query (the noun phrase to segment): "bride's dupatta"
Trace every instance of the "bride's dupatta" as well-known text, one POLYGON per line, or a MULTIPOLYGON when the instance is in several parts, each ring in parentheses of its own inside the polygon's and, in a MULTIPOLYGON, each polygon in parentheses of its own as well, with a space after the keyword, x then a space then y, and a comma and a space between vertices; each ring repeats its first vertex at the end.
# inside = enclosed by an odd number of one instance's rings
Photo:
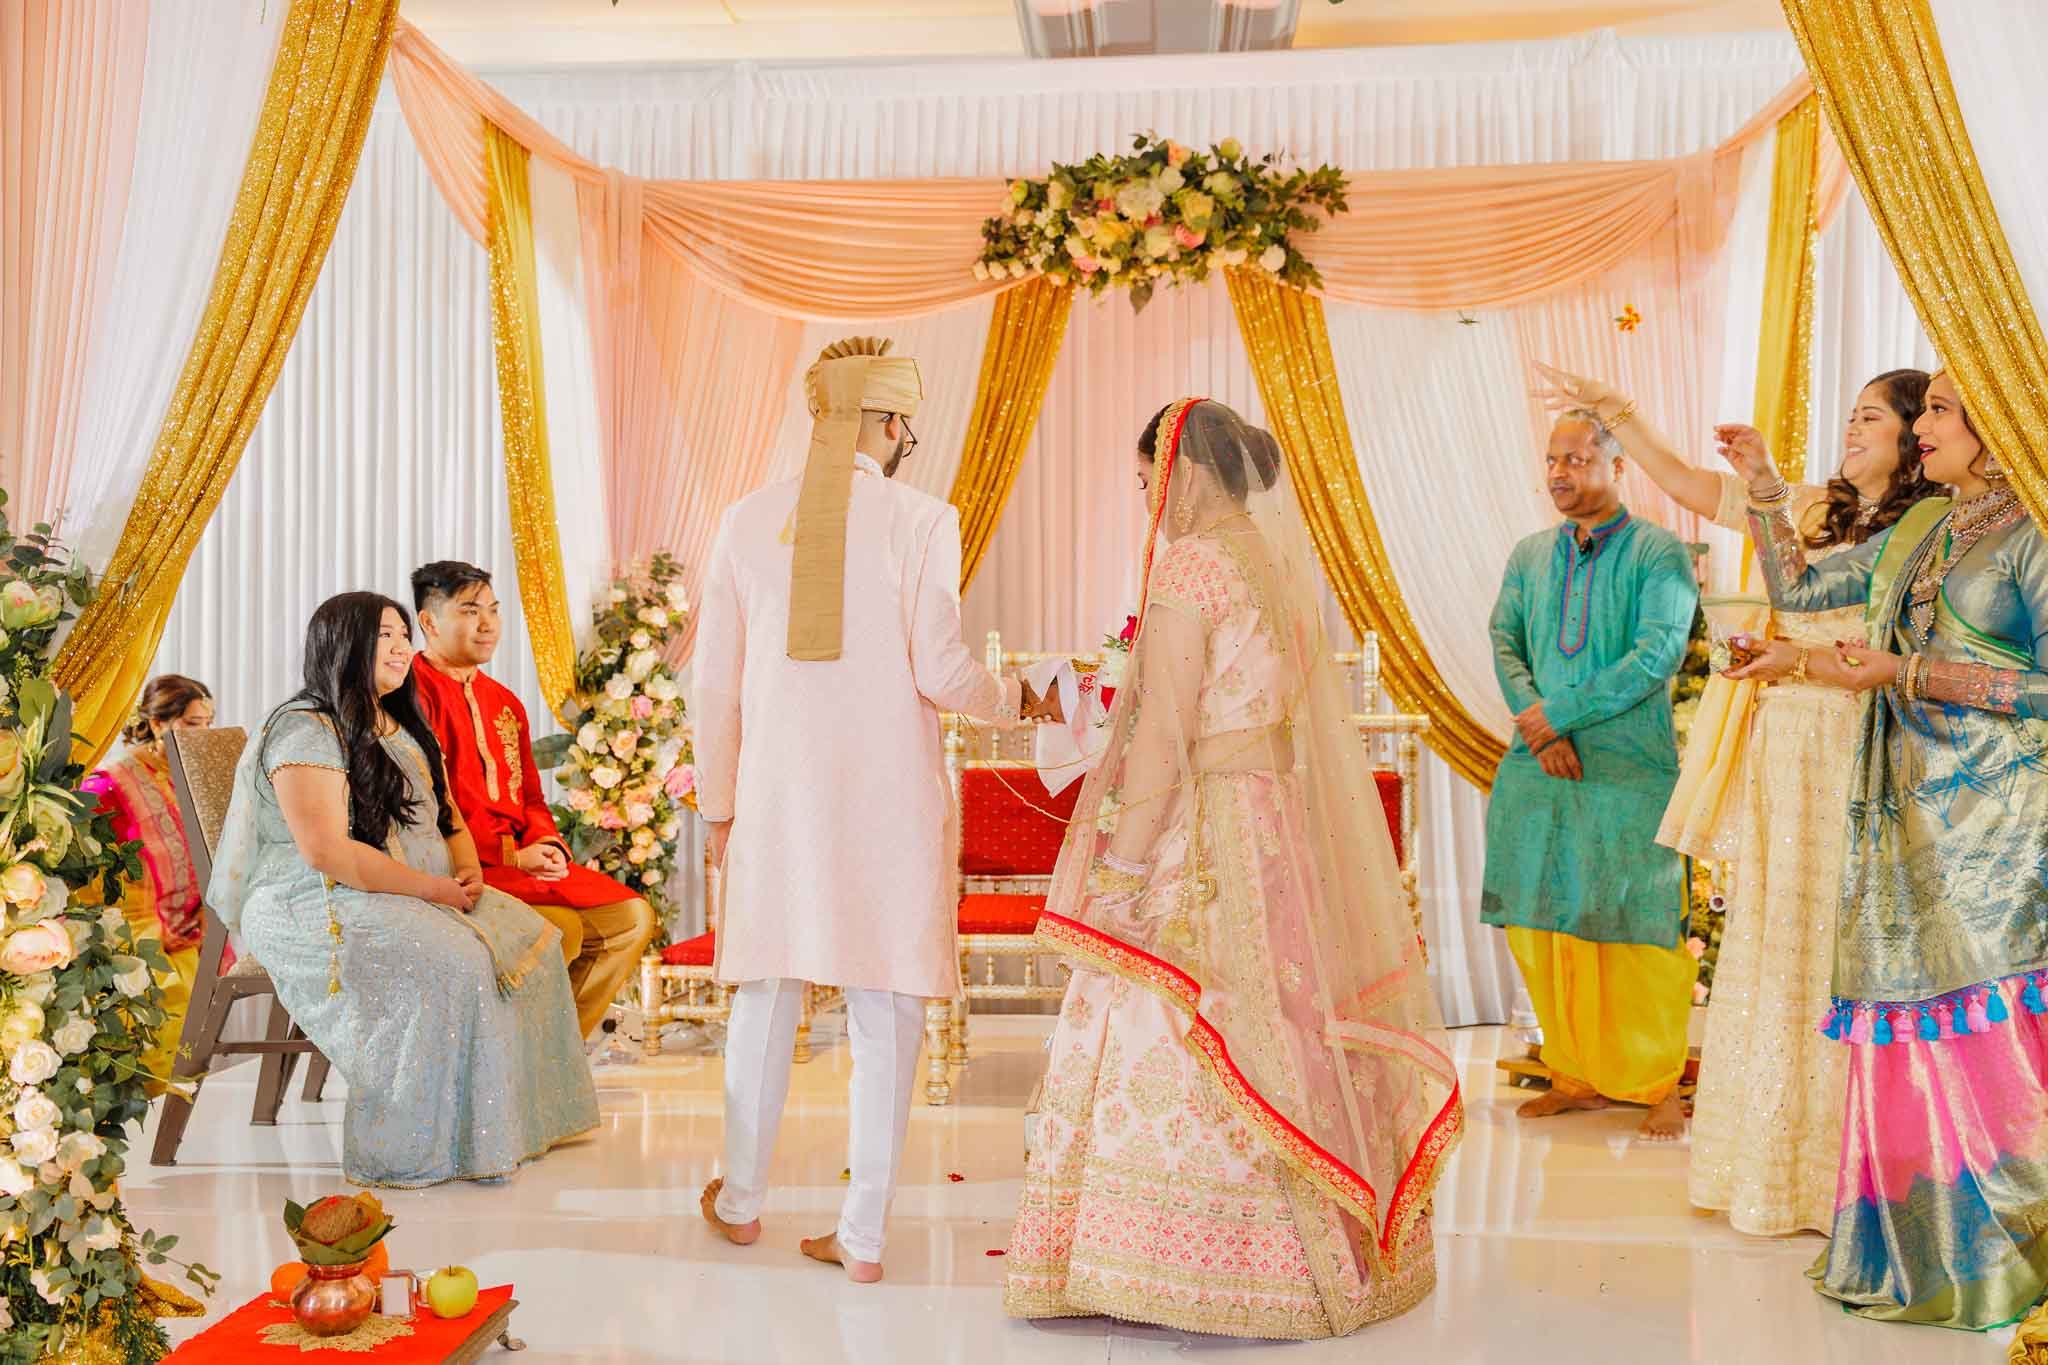
POLYGON ((1438 1043, 1442 1027, 1380 805, 1322 627, 1307 531, 1270 439, 1216 404, 1190 422, 1199 400, 1168 408, 1158 432, 1140 622, 1100 763, 1087 778, 1060 856, 1039 936, 1049 948, 1153 992, 1187 1020, 1186 1046, 1249 1128, 1287 1167, 1357 1220, 1359 1255, 1373 1271, 1397 1268, 1463 1125, 1455 1067, 1438 1043), (1227 724, 1204 684, 1212 654, 1253 637, 1254 680, 1226 665, 1213 686, 1233 699, 1227 724), (1198 556, 1215 571, 1200 583, 1162 592, 1160 564, 1189 565, 1198 556), (1228 597, 1232 616, 1214 639, 1191 606, 1213 607, 1228 597), (1118 864, 1145 864, 1141 887, 1107 888, 1118 864), (1217 489, 1248 491, 1241 514, 1217 489), (1169 527, 1194 543, 1175 550, 1169 527))

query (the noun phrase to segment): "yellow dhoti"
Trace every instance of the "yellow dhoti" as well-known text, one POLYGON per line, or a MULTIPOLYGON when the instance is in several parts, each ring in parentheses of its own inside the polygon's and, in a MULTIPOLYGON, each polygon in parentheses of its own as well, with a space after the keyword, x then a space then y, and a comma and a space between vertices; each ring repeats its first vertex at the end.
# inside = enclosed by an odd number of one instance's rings
POLYGON ((1684 947, 1594 942, 1552 932, 1507 926, 1507 940, 1527 985, 1545 1039, 1539 1057, 1553 1075, 1553 1087, 1567 1095, 1599 1094, 1613 1100, 1653 1105, 1670 1095, 1682 1076, 1688 1052, 1687 1032, 1698 963, 1684 947))

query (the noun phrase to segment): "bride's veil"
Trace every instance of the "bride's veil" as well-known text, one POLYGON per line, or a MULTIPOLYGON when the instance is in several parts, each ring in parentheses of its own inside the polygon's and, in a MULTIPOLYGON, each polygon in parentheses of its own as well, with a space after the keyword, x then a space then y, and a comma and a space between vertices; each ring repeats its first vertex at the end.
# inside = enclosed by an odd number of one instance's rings
POLYGON ((1059 862, 1040 935, 1064 953, 1157 992, 1189 1019, 1188 1045, 1236 1111, 1294 1174, 1334 1199, 1366 1229, 1359 1250, 1371 1265, 1396 1262, 1427 1209, 1431 1188, 1463 1125, 1454 1067, 1439 1045, 1442 1028, 1384 816, 1322 624, 1314 549, 1276 441, 1219 403, 1187 399, 1168 408, 1157 426, 1140 625, 1108 725, 1108 745, 1082 792, 1059 862), (1230 721, 1217 720, 1204 678, 1237 700, 1230 721), (1143 863, 1142 889, 1112 888, 1119 868, 1143 863), (1222 615, 1244 592, 1254 610, 1222 615))

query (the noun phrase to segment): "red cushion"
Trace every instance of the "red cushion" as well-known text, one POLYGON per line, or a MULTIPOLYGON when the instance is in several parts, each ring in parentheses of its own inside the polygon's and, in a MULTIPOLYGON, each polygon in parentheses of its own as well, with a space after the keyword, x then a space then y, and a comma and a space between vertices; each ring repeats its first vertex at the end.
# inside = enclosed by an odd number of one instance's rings
POLYGON ((966 768, 962 774, 961 871, 968 877, 1051 876, 1082 784, 1073 783, 1058 797, 1049 796, 1037 774, 1029 768, 966 768))
POLYGON ((1376 770, 1374 776, 1385 814, 1397 862, 1405 856, 1402 844, 1401 802, 1402 798, 1402 779, 1399 773, 1385 770, 1376 770))
POLYGON ((715 940, 713 932, 707 932, 689 940, 670 944, 661 950, 661 959, 665 965, 706 967, 713 964, 715 953, 715 940))
POLYGON ((961 934, 978 934, 1028 936, 1034 933, 1039 919, 1046 906, 1046 897, 1032 895, 970 894, 962 898, 958 914, 958 929, 961 934))

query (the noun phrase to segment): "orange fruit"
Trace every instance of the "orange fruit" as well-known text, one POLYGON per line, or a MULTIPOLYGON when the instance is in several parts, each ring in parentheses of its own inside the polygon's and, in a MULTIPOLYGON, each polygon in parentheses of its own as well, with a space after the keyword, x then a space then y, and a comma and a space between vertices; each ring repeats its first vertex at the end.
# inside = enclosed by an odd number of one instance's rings
POLYGON ((366 1259, 362 1273, 375 1281, 381 1281, 390 1271, 390 1258, 385 1241, 380 1241, 371 1248, 366 1259))
POLYGON ((306 1264, 297 1260, 280 1264, 270 1276, 270 1286, 273 1298, 288 1303, 299 1282, 308 1274, 306 1264))

